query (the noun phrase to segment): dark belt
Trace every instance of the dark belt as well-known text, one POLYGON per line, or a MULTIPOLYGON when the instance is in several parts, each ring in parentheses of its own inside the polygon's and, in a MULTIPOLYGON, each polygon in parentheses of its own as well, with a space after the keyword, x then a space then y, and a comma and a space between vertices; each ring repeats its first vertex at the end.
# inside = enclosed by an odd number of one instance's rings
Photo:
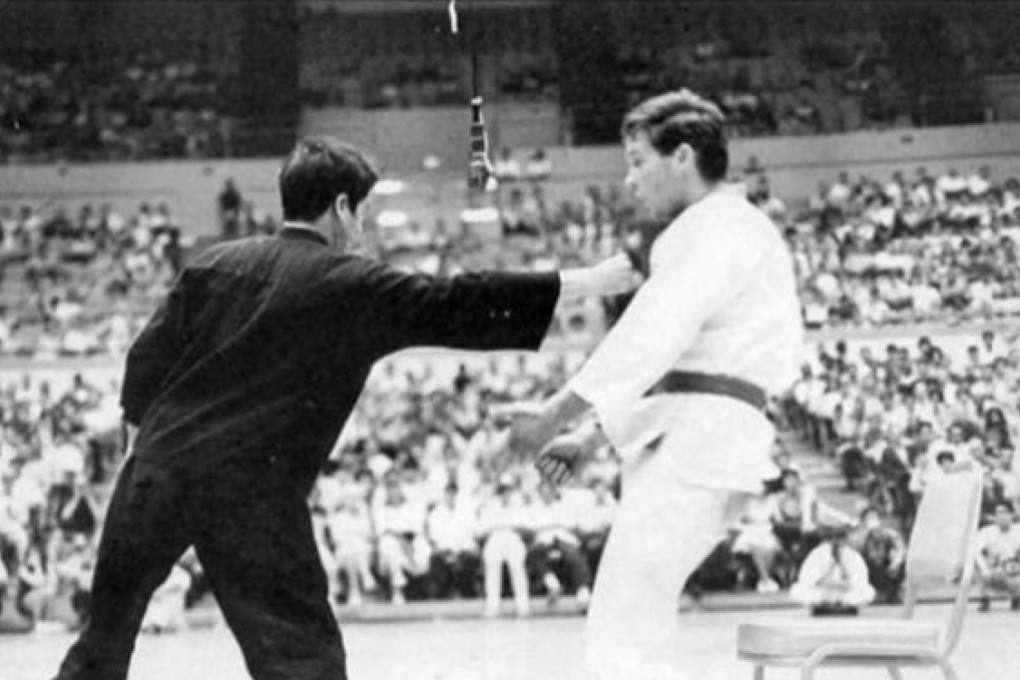
POLYGON ((728 396, 746 403, 760 411, 765 411, 768 401, 767 393, 764 389, 748 381, 733 377, 684 371, 670 371, 647 392, 646 396, 667 393, 701 393, 728 396))

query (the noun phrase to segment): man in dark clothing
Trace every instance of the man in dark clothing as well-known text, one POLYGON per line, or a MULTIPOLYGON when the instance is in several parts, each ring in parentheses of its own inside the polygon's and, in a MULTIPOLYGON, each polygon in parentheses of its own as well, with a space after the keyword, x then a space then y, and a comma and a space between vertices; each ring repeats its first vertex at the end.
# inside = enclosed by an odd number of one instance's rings
POLYGON ((227 179, 222 190, 218 196, 218 204, 222 235, 227 238, 234 238, 238 235, 240 212, 243 199, 240 193, 231 179, 227 179))
POLYGON ((110 504, 98 556, 88 622, 60 668, 59 679, 118 680, 125 678, 138 629, 150 597, 188 546, 193 545, 253 677, 299 679, 346 678, 345 654, 339 629, 327 602, 327 583, 319 561, 306 498, 359 395, 375 360, 406 347, 426 345, 479 350, 538 349, 559 296, 614 294, 631 284, 623 256, 592 268, 551 274, 481 273, 442 279, 405 273, 347 252, 360 233, 364 202, 378 176, 360 153, 331 139, 302 140, 284 163, 279 180, 285 223, 277 237, 246 239, 211 247, 188 265, 129 353, 121 398, 131 446, 110 504))

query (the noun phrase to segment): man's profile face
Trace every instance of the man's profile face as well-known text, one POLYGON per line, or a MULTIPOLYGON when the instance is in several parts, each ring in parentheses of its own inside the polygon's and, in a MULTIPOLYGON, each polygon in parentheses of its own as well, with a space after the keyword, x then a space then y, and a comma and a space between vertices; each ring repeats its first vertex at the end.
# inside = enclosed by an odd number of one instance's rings
POLYGON ((628 171, 624 182, 635 197, 656 217, 671 218, 683 207, 682 192, 683 171, 676 154, 662 155, 652 146, 648 133, 644 131, 639 131, 624 138, 624 148, 628 171))

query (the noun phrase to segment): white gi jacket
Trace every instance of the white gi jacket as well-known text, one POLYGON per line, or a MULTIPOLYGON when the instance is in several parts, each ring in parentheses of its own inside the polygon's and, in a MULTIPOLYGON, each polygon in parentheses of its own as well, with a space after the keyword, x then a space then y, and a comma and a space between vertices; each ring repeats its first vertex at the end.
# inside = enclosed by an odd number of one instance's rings
POLYGON ((677 479, 705 487, 760 492, 762 480, 776 473, 769 456, 775 433, 767 418, 750 406, 731 397, 699 394, 670 394, 642 396, 671 369, 732 376, 747 380, 774 394, 787 389, 796 378, 802 347, 802 322, 791 257, 775 224, 739 194, 720 187, 683 211, 661 234, 651 250, 651 274, 621 317, 570 384, 570 389, 593 406, 604 430, 625 460, 634 463, 649 444, 663 435, 658 455, 677 456, 677 479))

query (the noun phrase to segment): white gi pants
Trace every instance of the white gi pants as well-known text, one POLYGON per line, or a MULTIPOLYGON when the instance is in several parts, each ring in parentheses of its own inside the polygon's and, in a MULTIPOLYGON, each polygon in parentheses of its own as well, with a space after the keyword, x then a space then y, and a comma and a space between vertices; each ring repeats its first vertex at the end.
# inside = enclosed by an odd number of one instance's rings
POLYGON ((596 680, 679 680, 685 677, 678 649, 682 636, 677 602, 688 578, 723 538, 727 527, 738 518, 753 495, 742 491, 695 486, 677 479, 675 451, 659 451, 635 463, 624 475, 622 499, 600 564, 587 620, 587 660, 590 676, 596 680))

